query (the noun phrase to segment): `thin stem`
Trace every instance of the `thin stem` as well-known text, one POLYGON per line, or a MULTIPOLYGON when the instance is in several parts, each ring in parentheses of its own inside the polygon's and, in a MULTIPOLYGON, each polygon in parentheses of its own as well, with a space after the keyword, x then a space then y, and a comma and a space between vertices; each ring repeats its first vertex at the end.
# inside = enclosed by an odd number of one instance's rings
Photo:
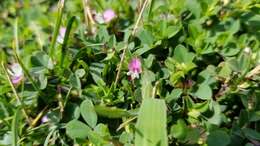
POLYGON ((134 36, 136 32, 136 31, 141 19, 146 6, 147 6, 148 0, 145 0, 145 1, 142 8, 137 20, 135 24, 134 28, 132 32, 132 36, 134 36))
POLYGON ((92 34, 94 33, 95 29, 94 27, 95 23, 94 19, 93 19, 89 5, 89 0, 82 0, 84 11, 85 21, 86 25, 91 33, 92 34))
POLYGON ((31 128, 35 127, 35 126, 40 119, 41 118, 48 107, 47 105, 37 116, 32 122, 31 127, 31 128))
POLYGON ((70 87, 66 95, 64 103, 64 108, 66 106, 69 98, 70 92, 71 94, 72 87, 70 87))
MULTIPOLYGON (((128 41, 129 43, 129 39, 128 39, 125 46, 124 45, 123 52, 120 62, 118 69, 118 72, 117 73, 115 82, 114 87, 116 87, 119 79, 122 67, 123 62, 124 60, 125 54, 129 44, 128 41)), ((135 35, 137 29, 141 19, 146 6, 147 6, 148 0, 145 0, 144 4, 143 5, 140 13, 135 24, 131 34, 129 37, 130 38, 135 35)))
POLYGON ((18 33, 18 20, 16 19, 15 21, 14 32, 15 46, 16 47, 12 47, 16 50, 14 51, 16 55, 19 51, 19 46, 18 33))
POLYGON ((10 76, 9 76, 7 71, 3 63, 3 61, 1 64, 4 72, 8 80, 9 84, 10 85, 15 97, 18 102, 22 107, 22 111, 25 116, 26 119, 29 125, 31 123, 28 115, 26 112, 25 108, 24 110, 24 105, 22 101, 18 95, 14 86, 10 78, 10 76))
POLYGON ((126 121, 119 125, 119 127, 115 130, 118 131, 127 125, 134 120, 137 119, 137 116, 135 116, 131 118, 126 120, 126 121))
POLYGON ((36 83, 34 81, 28 70, 27 70, 25 66, 19 57, 18 53, 19 49, 18 29, 18 21, 16 18, 14 29, 14 35, 15 43, 15 47, 13 47, 13 49, 14 55, 17 61, 21 66, 25 74, 28 78, 32 84, 34 88, 35 89, 40 92, 40 90, 36 83))
POLYGON ((157 81, 154 86, 153 88, 152 97, 153 98, 155 98, 157 89, 159 84, 159 81, 157 81))
POLYGON ((123 52, 120 62, 118 69, 118 71, 116 75, 116 79, 115 82, 114 87, 116 87, 120 76, 122 66, 125 54, 126 50, 127 47, 128 49, 128 42, 123 50, 123 52))
POLYGON ((49 52, 52 59, 54 59, 54 49, 57 39, 60 27, 63 14, 64 4, 65 3, 64 0, 60 0, 58 4, 58 16, 56 22, 54 31, 50 47, 50 52, 49 52))

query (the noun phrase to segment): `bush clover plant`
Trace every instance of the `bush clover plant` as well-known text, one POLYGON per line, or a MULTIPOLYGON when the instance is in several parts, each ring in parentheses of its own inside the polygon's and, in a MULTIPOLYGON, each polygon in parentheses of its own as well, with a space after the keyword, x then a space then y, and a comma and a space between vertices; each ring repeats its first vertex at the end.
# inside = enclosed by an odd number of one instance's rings
POLYGON ((79 145, 86 146, 260 146, 260 140, 260 0, 58 0, 5 0, 0 2, 0 145, 7 146, 75 146, 79 145))

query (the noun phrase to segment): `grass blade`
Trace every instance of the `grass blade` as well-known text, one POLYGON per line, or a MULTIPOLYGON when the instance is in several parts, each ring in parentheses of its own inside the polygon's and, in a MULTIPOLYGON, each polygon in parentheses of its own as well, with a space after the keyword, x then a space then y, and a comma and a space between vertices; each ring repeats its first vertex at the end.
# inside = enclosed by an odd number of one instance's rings
POLYGON ((52 59, 54 59, 54 49, 57 39, 60 27, 63 14, 64 6, 64 0, 60 0, 58 4, 58 16, 56 22, 54 31, 52 39, 50 48, 50 52, 49 52, 52 59))
POLYGON ((53 134, 56 130, 54 127, 49 133, 46 138, 44 142, 44 146, 48 146, 49 142, 50 139, 53 134))
POLYGON ((19 138, 18 135, 19 124, 20 116, 21 115, 20 113, 20 109, 18 108, 15 113, 14 117, 12 121, 12 146, 16 146, 20 145, 18 143, 19 138))
POLYGON ((65 36, 64 39, 62 46, 62 50, 60 64, 62 68, 64 63, 64 58, 67 53, 67 49, 66 49, 69 37, 70 32, 72 27, 72 25, 76 17, 74 16, 70 18, 67 25, 66 30, 65 36))
POLYGON ((166 106, 164 100, 154 99, 150 98, 146 98, 143 102, 140 109, 136 126, 135 139, 135 145, 138 146, 168 146, 166 123, 166 106))

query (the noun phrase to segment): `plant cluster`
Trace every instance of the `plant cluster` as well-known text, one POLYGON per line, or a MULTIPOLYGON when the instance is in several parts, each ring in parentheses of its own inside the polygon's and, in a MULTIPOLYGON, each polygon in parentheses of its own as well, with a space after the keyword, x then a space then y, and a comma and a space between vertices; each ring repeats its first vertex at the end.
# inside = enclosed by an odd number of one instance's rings
POLYGON ((39 145, 59 145, 70 146, 74 145, 107 146, 166 146, 170 145, 193 146, 260 146, 260 140, 260 12, 260 0, 254 0, 92 0, 62 0, 58 1, 40 0, 6 0, 0 2, 0 145, 26 146, 39 145))

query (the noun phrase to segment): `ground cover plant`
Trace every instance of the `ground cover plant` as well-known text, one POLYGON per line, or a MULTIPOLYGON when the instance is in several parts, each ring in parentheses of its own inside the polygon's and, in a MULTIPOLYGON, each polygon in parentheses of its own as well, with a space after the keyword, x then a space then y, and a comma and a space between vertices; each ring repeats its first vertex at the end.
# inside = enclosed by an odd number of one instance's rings
POLYGON ((260 146, 260 62, 260 0, 254 0, 79 0, 5 0, 0 2, 0 145, 27 146, 35 146, 39 145, 50 146, 59 145, 70 146, 74 145, 97 146, 235 146, 260 146))

